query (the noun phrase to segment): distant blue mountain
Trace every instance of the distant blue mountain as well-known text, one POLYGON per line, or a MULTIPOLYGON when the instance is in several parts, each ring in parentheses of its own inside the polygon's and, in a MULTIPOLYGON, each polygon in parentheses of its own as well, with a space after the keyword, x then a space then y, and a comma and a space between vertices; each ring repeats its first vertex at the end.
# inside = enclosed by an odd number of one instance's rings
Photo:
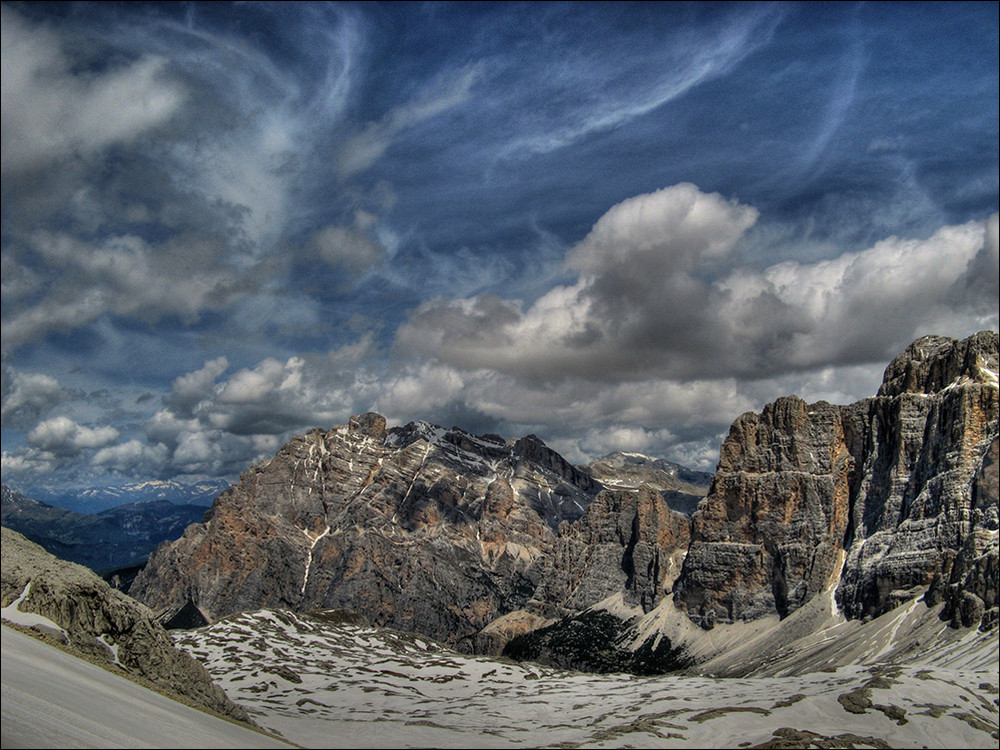
POLYGON ((142 564, 161 541, 178 539, 189 524, 201 521, 207 509, 204 505, 176 504, 165 499, 154 499, 138 502, 131 502, 91 514, 60 508, 29 498, 2 485, 0 491, 3 525, 17 531, 60 558, 84 565, 98 572, 103 572, 142 564))
POLYGON ((96 513, 122 505, 155 501, 165 501, 178 505, 197 505, 209 507, 216 496, 229 487, 229 483, 222 480, 210 480, 189 484, 184 484, 171 480, 129 483, 115 487, 97 487, 70 492, 61 492, 35 488, 29 490, 34 497, 50 505, 73 510, 80 513, 96 513))

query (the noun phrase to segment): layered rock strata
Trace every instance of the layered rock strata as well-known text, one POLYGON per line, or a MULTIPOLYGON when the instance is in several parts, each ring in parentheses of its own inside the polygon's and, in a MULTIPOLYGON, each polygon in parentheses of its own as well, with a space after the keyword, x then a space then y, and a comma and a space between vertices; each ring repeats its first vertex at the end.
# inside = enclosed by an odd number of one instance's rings
POLYGON ((785 617, 819 595, 835 591, 836 603, 849 618, 870 618, 921 595, 931 604, 943 602, 955 624, 993 623, 997 618, 998 502, 997 333, 984 332, 960 341, 935 336, 919 339, 889 365, 877 395, 845 407, 788 396, 736 420, 724 444, 712 486, 691 517, 670 508, 669 466, 658 468, 620 454, 588 469, 574 467, 532 435, 515 441, 416 423, 389 430, 379 414, 358 415, 345 425, 294 437, 274 458, 245 472, 238 483, 218 497, 203 523, 191 525, 175 543, 161 545, 131 591, 165 617, 182 610, 213 621, 232 613, 266 607, 355 610, 377 625, 423 633, 460 649, 497 652, 509 639, 612 601, 631 613, 647 613, 668 599, 702 627, 775 615, 785 617))
POLYGON ((781 398, 758 414, 746 413, 735 422, 720 452, 720 463, 709 494, 692 518, 691 544, 676 589, 676 603, 704 627, 773 614, 785 616, 834 583, 838 605, 852 618, 876 616, 907 600, 926 594, 930 604, 945 600, 959 623, 995 622, 997 602, 997 529, 998 341, 996 332, 983 332, 961 341, 929 335, 916 341, 887 367, 878 395, 851 405, 809 404, 795 397, 781 398))
POLYGON ((578 519, 602 488, 588 473, 573 466, 534 436, 509 441, 416 423, 387 431, 383 417, 370 413, 352 418, 349 424, 294 437, 273 459, 251 469, 215 502, 204 523, 190 526, 179 541, 161 547, 135 582, 132 593, 159 611, 177 609, 192 601, 209 620, 258 607, 286 607, 298 610, 347 608, 361 612, 375 624, 422 632, 454 645, 472 648, 472 637, 499 616, 521 609, 532 597, 560 526, 578 519))

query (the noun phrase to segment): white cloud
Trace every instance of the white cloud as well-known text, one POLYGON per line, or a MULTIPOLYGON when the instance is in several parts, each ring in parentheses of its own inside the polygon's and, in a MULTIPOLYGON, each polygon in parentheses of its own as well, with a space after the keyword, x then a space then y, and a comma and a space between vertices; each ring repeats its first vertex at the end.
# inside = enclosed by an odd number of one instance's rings
POLYGON ((78 424, 68 417, 58 416, 44 421, 35 426, 27 435, 27 441, 31 446, 60 455, 73 456, 86 449, 99 449, 112 443, 120 437, 118 430, 110 426, 91 428, 78 424))
POLYGON ((423 364, 383 382, 378 408, 385 411, 389 416, 405 419, 407 415, 420 414, 430 414, 442 409, 457 399, 469 395, 464 392, 465 383, 461 375, 454 369, 438 365, 423 364))
POLYGON ((11 452, 3 451, 0 460, 0 469, 6 481, 6 477, 21 476, 31 479, 52 472, 56 464, 56 457, 50 453, 30 449, 26 451, 11 452))
POLYGON ((27 413, 36 414, 61 402, 67 397, 67 393, 55 378, 41 373, 28 373, 12 371, 5 368, 3 375, 2 421, 5 426, 14 422, 16 417, 27 413))
POLYGON ((165 402, 178 414, 182 416, 191 416, 199 403, 209 398, 214 394, 216 381, 229 367, 228 360, 223 356, 206 362, 202 368, 196 371, 180 376, 173 381, 170 394, 165 398, 165 402))
POLYGON ((396 345, 406 354, 433 358, 462 370, 493 369, 521 379, 587 379, 599 382, 710 379, 722 372, 751 379, 826 366, 880 361, 894 355, 918 335, 936 331, 958 336, 997 325, 996 287, 977 280, 996 258, 992 220, 942 228, 928 239, 889 238, 866 250, 812 263, 785 261, 761 270, 738 267, 732 251, 756 218, 757 210, 684 184, 626 200, 610 209, 579 244, 566 253, 566 266, 579 274, 576 284, 555 287, 525 309, 521 302, 484 295, 458 300, 437 299, 422 304, 397 331, 396 345))
POLYGON ((218 401, 225 404, 244 404, 257 403, 273 397, 280 391, 292 389, 301 384, 301 370, 304 362, 296 356, 283 363, 271 358, 265 359, 252 369, 241 370, 233 375, 222 387, 219 394, 218 401))
POLYGON ((51 270, 46 295, 36 302, 5 309, 2 327, 4 351, 10 351, 54 331, 69 330, 91 323, 107 312, 152 323, 167 315, 175 315, 190 321, 206 310, 223 308, 249 291, 250 285, 244 277, 225 264, 225 248, 217 242, 189 237, 179 237, 155 246, 134 235, 113 236, 92 244, 62 233, 39 231, 30 236, 30 251, 51 270))
POLYGON ((714 194, 704 194, 691 184, 682 184, 629 199, 611 208, 584 239, 567 253, 566 267, 580 275, 575 285, 554 287, 525 311, 518 301, 485 296, 462 300, 434 300, 421 306, 397 332, 397 346, 413 354, 427 353, 462 368, 488 367, 519 376, 553 378, 578 376, 602 379, 642 379, 662 368, 666 351, 675 362, 685 363, 687 346, 702 352, 714 333, 703 314, 710 288, 697 276, 725 258, 757 217, 756 210, 714 194))
POLYGON ((166 463, 169 455, 168 447, 159 443, 150 445, 135 439, 133 439, 121 444, 102 448, 95 453, 92 459, 93 465, 109 469, 118 473, 129 475, 159 475, 166 463))
POLYGON ((610 208, 595 224, 586 237, 567 253, 566 266, 586 276, 604 276, 610 273, 629 274, 634 284, 644 287, 669 273, 691 270, 702 260, 722 258, 729 254, 743 235, 757 221, 758 211, 733 200, 727 201, 717 193, 705 194, 690 182, 677 185, 627 199, 610 208))
POLYGON ((775 364, 785 368, 817 367, 845 361, 872 360, 889 356, 923 333, 935 332, 935 326, 949 318, 966 328, 960 335, 971 333, 984 322, 962 311, 965 281, 968 267, 988 242, 988 231, 982 222, 943 227, 929 238, 920 240, 891 237, 866 250, 811 264, 787 261, 758 272, 737 270, 714 285, 721 293, 717 313, 735 347, 741 338, 754 344, 767 335, 766 327, 786 333, 779 349, 770 350, 779 359, 775 364))
POLYGON ((116 143, 126 142, 168 121, 184 102, 185 94, 181 86, 165 74, 166 60, 153 56, 143 57, 120 67, 97 74, 77 73, 54 33, 30 23, 8 6, 0 7, 2 51, 2 164, 5 171, 45 164, 78 153, 93 153, 116 143))

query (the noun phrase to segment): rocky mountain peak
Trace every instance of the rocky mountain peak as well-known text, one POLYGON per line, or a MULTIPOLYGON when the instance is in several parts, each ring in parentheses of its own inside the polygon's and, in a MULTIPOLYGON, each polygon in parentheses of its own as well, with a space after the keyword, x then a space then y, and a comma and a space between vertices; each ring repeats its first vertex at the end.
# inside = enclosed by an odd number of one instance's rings
POLYGON ((519 631, 617 600, 624 612, 653 613, 666 599, 702 627, 772 616, 787 617, 818 596, 828 597, 850 618, 872 618, 916 597, 944 604, 955 623, 991 623, 997 619, 998 501, 997 333, 985 332, 960 341, 938 337, 921 338, 890 364, 879 394, 845 406, 786 396, 735 420, 721 449, 717 473, 713 479, 662 461, 625 453, 612 454, 581 468, 572 465, 535 435, 510 440, 417 422, 387 430, 384 418, 374 413, 353 416, 347 424, 294 437, 271 459, 245 472, 238 483, 218 497, 204 523, 191 525, 176 543, 160 546, 131 592, 167 615, 191 603, 211 621, 235 612, 265 607, 356 610, 378 625, 419 632, 466 650, 494 650, 519 631))
POLYGON ((947 601, 951 613, 965 624, 996 621, 997 518, 996 461, 998 434, 997 333, 982 332, 961 341, 935 336, 918 339, 888 366, 878 395, 851 405, 809 404, 795 396, 780 398, 758 413, 745 414, 735 421, 720 451, 720 463, 710 491, 692 519, 692 541, 677 588, 677 603, 703 626, 776 614, 784 616, 834 586, 838 603, 851 618, 874 617, 905 601, 924 595, 929 603, 947 601))
POLYGON ((356 415, 351 417, 348 423, 348 428, 351 433, 355 433, 377 439, 384 439, 387 434, 385 418, 382 415, 372 412, 356 415))
POLYGON ((905 393, 931 394, 969 382, 996 386, 998 381, 998 333, 990 331, 982 331, 963 340, 931 335, 917 339, 889 364, 885 371, 882 384, 877 395, 881 397, 893 397, 905 393))
POLYGON ((455 644, 474 635, 497 616, 522 608, 536 590, 541 563, 552 547, 563 524, 578 520, 603 488, 586 470, 575 467, 535 436, 509 440, 418 422, 388 429, 382 415, 370 413, 353 416, 347 424, 294 437, 273 458, 245 472, 238 483, 217 498, 204 523, 190 526, 180 540, 157 551, 130 592, 163 612, 178 610, 190 601, 211 619, 258 606, 282 606, 296 609, 349 608, 362 612, 376 624, 421 631, 455 644))

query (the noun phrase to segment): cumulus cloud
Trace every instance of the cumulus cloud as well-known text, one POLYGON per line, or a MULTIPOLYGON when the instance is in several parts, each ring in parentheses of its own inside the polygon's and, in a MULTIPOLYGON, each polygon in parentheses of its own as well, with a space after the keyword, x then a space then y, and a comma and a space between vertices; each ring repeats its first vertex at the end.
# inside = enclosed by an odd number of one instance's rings
POLYGON ((835 363, 856 363, 884 358, 922 333, 933 332, 943 319, 951 319, 953 325, 964 318, 964 329, 970 333, 978 327, 996 326, 996 292, 979 295, 978 303, 992 304, 992 321, 979 318, 963 299, 969 267, 990 243, 988 226, 993 220, 943 227, 927 239, 888 238, 866 250, 815 263, 783 262, 758 272, 736 270, 714 284, 719 293, 717 313, 733 345, 749 355, 749 343, 775 360, 771 366, 757 362, 760 371, 819 367, 835 363), (782 333, 777 341, 772 332, 782 333))
POLYGON ((185 101, 184 88, 166 73, 166 60, 155 56, 145 56, 116 68, 98 73, 78 71, 63 51, 60 41, 53 33, 29 22, 8 6, 0 7, 2 50, 2 164, 4 170, 17 170, 61 159, 71 155, 93 153, 116 143, 126 142, 167 122, 185 101))
POLYGON ((152 323, 170 314, 191 321, 206 310, 223 308, 249 291, 250 283, 246 277, 226 265, 224 244, 209 238, 179 237, 154 246, 135 235, 112 236, 93 244, 64 233, 39 231, 30 236, 25 249, 33 261, 43 263, 51 270, 46 296, 4 310, 2 327, 4 351, 10 351, 54 331, 70 330, 91 323, 107 312, 152 323))
POLYGON ((2 422, 5 427, 18 425, 24 420, 30 420, 45 410, 63 401, 68 395, 59 383, 54 377, 40 373, 27 373, 15 371, 5 368, 3 372, 2 422))
POLYGON ((223 374, 229 367, 228 360, 223 356, 206 362, 203 367, 195 371, 178 377, 173 381, 170 394, 163 400, 176 415, 190 417, 198 405, 213 395, 217 378, 223 374))
POLYGON ((43 451, 29 449, 13 452, 3 451, 0 460, 0 468, 5 479, 9 477, 20 477, 32 478, 52 472, 56 465, 56 458, 53 454, 43 451))
POLYGON ((702 352, 715 335, 703 312, 711 288, 698 274, 721 262, 756 219, 756 210, 714 194, 706 194, 686 183, 623 201, 600 218, 586 238, 568 252, 564 265, 579 276, 574 285, 554 287, 525 310, 519 301, 486 296, 460 300, 434 300, 421 306, 397 332, 397 345, 409 353, 428 353, 462 368, 486 367, 521 376, 546 378, 577 377, 642 379, 665 365, 664 352, 671 352, 673 371, 692 348, 702 352))
POLYGON ((812 263, 787 261, 759 270, 739 266, 732 251, 757 218, 756 209, 685 184, 624 200, 601 217, 586 237, 566 254, 566 267, 577 274, 576 284, 555 287, 527 308, 519 301, 487 296, 453 300, 437 299, 421 305, 397 332, 396 345, 408 354, 428 356, 460 369, 490 368, 520 378, 552 379, 579 378, 600 382, 712 378, 723 372, 750 378, 763 378, 782 372, 881 360, 946 319, 968 332, 996 324, 996 291, 980 288, 969 301, 970 269, 995 263, 995 240, 989 229, 996 219, 943 228, 927 239, 889 238, 866 250, 812 263))
POLYGON ((71 456, 79 454, 82 450, 104 448, 119 438, 119 430, 109 426, 92 428, 81 425, 66 416, 59 416, 44 421, 35 426, 27 435, 27 442, 33 447, 50 452, 58 456, 71 456))
POLYGON ((93 465, 111 470, 118 473, 130 476, 139 475, 151 475, 156 476, 161 473, 168 457, 168 450, 165 445, 157 443, 152 445, 133 439, 121 444, 102 448, 95 453, 92 459, 93 465))

